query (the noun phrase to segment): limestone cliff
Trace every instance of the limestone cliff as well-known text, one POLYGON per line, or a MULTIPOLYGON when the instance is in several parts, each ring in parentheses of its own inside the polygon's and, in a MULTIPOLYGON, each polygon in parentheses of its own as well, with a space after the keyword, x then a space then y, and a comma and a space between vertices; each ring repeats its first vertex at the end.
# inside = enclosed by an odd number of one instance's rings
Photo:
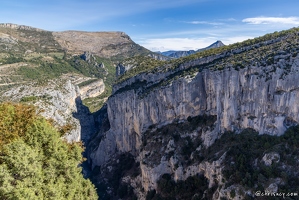
POLYGON ((20 86, 16 86, 1 95, 3 99, 8 99, 11 101, 22 102, 35 105, 37 107, 40 114, 48 119, 52 119, 57 128, 69 125, 72 127, 71 128, 64 137, 68 142, 78 142, 82 140, 84 141, 90 137, 95 131, 94 120, 92 115, 90 115, 89 110, 82 103, 80 95, 83 93, 85 96, 88 91, 84 93, 79 87, 73 84, 69 76, 64 76, 59 79, 52 80, 47 83, 43 85, 38 84, 33 82, 30 84, 24 84, 20 86))
MULTIPOLYGON (((212 55, 185 60, 176 67, 170 65, 155 70, 139 74, 114 86, 112 95, 107 102, 107 111, 110 128, 107 132, 102 132, 94 139, 98 144, 94 142, 89 152, 89 158, 93 168, 100 167, 114 167, 111 163, 113 159, 118 159, 116 155, 129 153, 134 156, 135 161, 140 163, 140 174, 135 178, 123 179, 124 182, 129 182, 140 199, 145 198, 141 191, 149 191, 157 188, 158 179, 164 174, 172 174, 175 180, 185 180, 189 177, 198 174, 204 174, 209 183, 209 188, 213 187, 215 180, 219 185, 223 184, 222 163, 225 157, 225 153, 217 160, 182 164, 183 145, 167 136, 162 130, 167 126, 170 131, 173 124, 179 126, 190 123, 195 119, 205 120, 203 124, 199 123, 192 129, 184 128, 179 133, 179 138, 187 144, 192 144, 194 149, 188 155, 190 160, 195 151, 199 152, 208 148, 225 133, 230 132, 238 133, 246 129, 255 130, 261 135, 265 134, 279 136, 283 134, 288 127, 298 124, 299 120, 299 106, 297 102, 299 95, 299 85, 297 81, 299 77, 299 58, 297 54, 299 42, 298 31, 291 33, 246 43, 241 47, 231 48, 212 55), (160 135, 154 135, 160 131, 160 135)), ((219 200, 224 191, 217 190, 217 195, 213 197, 219 200)), ((177 132, 168 131, 169 134, 177 132)))
POLYGON ((102 79, 99 80, 94 82, 92 82, 92 83, 82 87, 80 87, 80 95, 82 99, 84 99, 90 97, 94 97, 98 96, 104 92, 105 88, 105 87, 104 83, 102 79))

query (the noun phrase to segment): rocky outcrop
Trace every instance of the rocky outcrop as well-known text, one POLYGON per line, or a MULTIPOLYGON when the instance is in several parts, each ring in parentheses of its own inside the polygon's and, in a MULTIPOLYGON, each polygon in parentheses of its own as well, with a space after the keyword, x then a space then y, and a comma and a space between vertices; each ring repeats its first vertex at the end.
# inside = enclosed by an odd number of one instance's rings
POLYGON ((135 67, 135 65, 130 63, 119 63, 116 67, 116 77, 118 77, 123 74, 127 71, 135 67))
POLYGON ((271 153, 267 153, 263 156, 262 160, 266 166, 271 166, 273 162, 274 163, 278 163, 280 159, 280 155, 278 153, 274 152, 269 152, 271 153))
POLYGON ((17 39, 10 36, 10 35, 2 33, 0 33, 0 43, 7 44, 7 43, 10 44, 17 44, 17 39))
POLYGON ((99 96, 99 95, 103 93, 105 89, 105 85, 102 79, 99 80, 92 83, 82 87, 80 87, 80 95, 82 99, 93 97, 99 96))

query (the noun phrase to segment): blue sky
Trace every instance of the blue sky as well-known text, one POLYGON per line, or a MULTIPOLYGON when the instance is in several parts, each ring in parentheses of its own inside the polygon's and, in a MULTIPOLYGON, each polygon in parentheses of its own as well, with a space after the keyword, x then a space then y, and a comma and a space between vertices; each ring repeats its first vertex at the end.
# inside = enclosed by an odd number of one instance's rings
POLYGON ((122 31, 126 33, 137 43, 153 51, 180 50, 186 50, 202 48, 209 45, 217 40, 221 40, 224 44, 229 44, 264 35, 264 34, 287 29, 299 26, 299 0, 170 0, 97 0, 25 0, 1 0, 0 7, 0 23, 12 23, 31 26, 51 31, 77 30, 88 31, 122 31))

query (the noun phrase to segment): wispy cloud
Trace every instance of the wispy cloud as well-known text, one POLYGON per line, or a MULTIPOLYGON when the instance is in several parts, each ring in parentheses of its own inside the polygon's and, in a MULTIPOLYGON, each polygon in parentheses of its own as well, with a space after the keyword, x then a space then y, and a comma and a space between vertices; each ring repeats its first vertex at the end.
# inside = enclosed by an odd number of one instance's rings
POLYGON ((217 26, 221 25, 225 25, 229 23, 235 22, 238 21, 234 18, 227 18, 223 19, 216 19, 212 21, 197 20, 191 21, 181 21, 184 23, 192 24, 196 25, 200 24, 209 25, 217 26))
POLYGON ((197 25, 198 24, 215 25, 216 26, 225 24, 223 23, 215 22, 201 21, 189 21, 185 22, 185 23, 197 25))
POLYGON ((223 21, 228 21, 232 22, 233 21, 238 21, 234 18, 230 18, 226 19, 220 19, 223 21))
POLYGON ((299 25, 299 17, 266 17, 260 16, 262 17, 246 18, 241 21, 250 24, 277 24, 277 23, 281 24, 298 25, 299 25))

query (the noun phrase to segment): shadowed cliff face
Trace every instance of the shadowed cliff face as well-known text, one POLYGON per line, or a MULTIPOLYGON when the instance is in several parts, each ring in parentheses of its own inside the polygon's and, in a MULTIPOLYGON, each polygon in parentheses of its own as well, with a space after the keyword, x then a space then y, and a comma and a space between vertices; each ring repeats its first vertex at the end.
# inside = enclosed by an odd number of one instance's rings
POLYGON ((72 113, 73 117, 79 121, 81 129, 81 141, 85 144, 87 144, 94 133, 96 133, 97 130, 95 124, 94 116, 92 115, 87 107, 83 105, 81 98, 82 97, 77 97, 75 101, 76 103, 76 112, 72 113))

